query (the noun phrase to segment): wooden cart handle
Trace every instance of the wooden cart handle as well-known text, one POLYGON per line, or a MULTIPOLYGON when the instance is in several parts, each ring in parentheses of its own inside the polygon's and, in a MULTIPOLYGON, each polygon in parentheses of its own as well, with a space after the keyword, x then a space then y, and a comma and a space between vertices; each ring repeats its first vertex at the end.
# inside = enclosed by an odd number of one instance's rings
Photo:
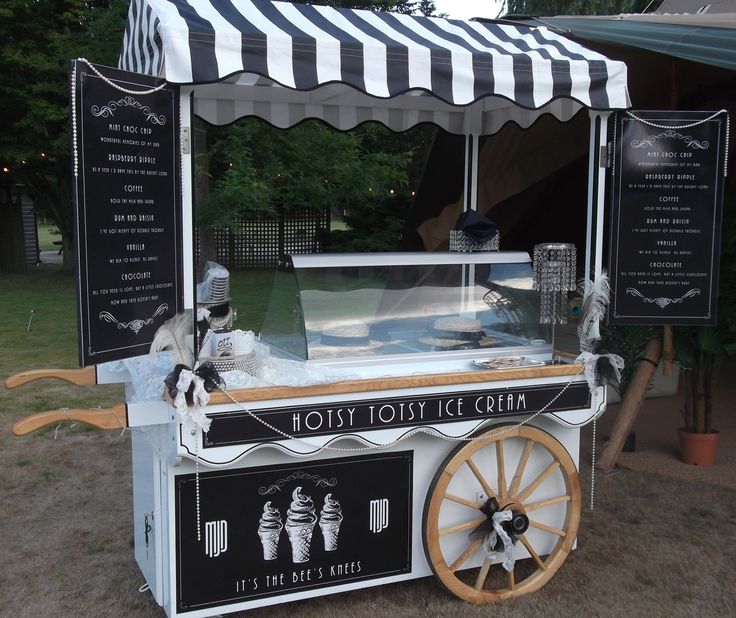
POLYGON ((59 369, 42 369, 26 371, 9 376, 4 383, 6 389, 12 389, 18 387, 35 380, 50 378, 57 378, 81 386, 97 384, 95 365, 83 368, 67 370, 59 369))
POLYGON ((505 380, 581 375, 584 369, 580 363, 562 364, 492 370, 430 374, 351 380, 332 383, 301 386, 275 386, 234 389, 227 392, 214 392, 210 394, 209 404, 230 404, 233 397, 239 402, 249 402, 300 397, 332 395, 409 388, 423 388, 431 386, 446 386, 482 383, 505 380))
POLYGON ((13 435, 22 436, 52 424, 71 421, 82 422, 101 429, 123 429, 127 427, 126 406, 123 402, 112 407, 104 409, 86 410, 73 409, 65 410, 55 410, 37 413, 22 419, 14 424, 12 429, 13 435))

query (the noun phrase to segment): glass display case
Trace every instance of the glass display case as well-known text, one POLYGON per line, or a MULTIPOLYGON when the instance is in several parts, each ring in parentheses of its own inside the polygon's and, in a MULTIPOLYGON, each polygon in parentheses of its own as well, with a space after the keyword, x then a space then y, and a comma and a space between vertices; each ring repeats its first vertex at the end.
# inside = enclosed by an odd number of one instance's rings
POLYGON ((551 326, 539 324, 540 294, 534 289, 532 265, 529 254, 521 252, 456 253, 423 253, 341 254, 293 255, 276 275, 262 337, 276 354, 297 360, 322 361, 351 358, 369 358, 426 353, 466 351, 470 354, 498 352, 528 355, 543 352, 551 340, 551 326))

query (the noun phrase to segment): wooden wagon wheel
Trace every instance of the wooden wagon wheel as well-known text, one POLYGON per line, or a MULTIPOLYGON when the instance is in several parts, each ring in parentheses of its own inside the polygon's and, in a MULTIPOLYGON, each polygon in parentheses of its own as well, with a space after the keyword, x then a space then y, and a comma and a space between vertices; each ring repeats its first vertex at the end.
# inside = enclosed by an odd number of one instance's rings
POLYGON ((513 429, 503 426, 481 431, 477 439, 463 444, 452 451, 437 472, 429 490, 424 509, 423 528, 425 554, 434 573, 449 591, 470 603, 483 604, 519 596, 537 590, 551 578, 564 561, 574 544, 580 519, 581 499, 579 479, 576 465, 564 447, 548 433, 534 427, 524 426, 513 429), (527 520, 529 524, 517 536, 514 551, 515 558, 532 558, 516 561, 511 571, 507 571, 483 546, 491 527, 488 505, 496 505, 497 510, 510 510, 515 514, 513 522, 527 520))

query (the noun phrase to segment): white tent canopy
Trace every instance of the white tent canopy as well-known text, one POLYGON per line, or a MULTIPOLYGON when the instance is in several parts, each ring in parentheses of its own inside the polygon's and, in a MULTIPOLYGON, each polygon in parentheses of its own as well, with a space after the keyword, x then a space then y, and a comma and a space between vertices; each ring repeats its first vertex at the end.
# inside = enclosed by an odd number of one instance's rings
POLYGON ((527 128, 540 114, 549 113, 564 122, 584 107, 596 110, 622 109, 629 106, 625 64, 610 60, 542 27, 474 22, 258 0, 132 0, 119 65, 123 69, 164 78, 169 82, 196 86, 194 112, 213 124, 226 124, 245 116, 256 116, 284 129, 306 118, 319 118, 342 131, 374 119, 397 131, 428 121, 456 134, 494 134, 509 120, 527 128))

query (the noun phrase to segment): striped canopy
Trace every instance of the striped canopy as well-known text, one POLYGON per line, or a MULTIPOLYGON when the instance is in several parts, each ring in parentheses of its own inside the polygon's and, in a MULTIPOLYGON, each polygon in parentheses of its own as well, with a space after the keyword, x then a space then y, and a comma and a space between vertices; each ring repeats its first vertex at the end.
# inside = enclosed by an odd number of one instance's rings
POLYGON ((260 0, 132 0, 119 65, 123 69, 166 78, 169 82, 195 85, 195 112, 214 124, 225 124, 247 114, 261 117, 278 126, 289 127, 307 117, 321 118, 339 129, 346 129, 367 120, 378 120, 395 130, 403 130, 421 122, 433 122, 454 133, 493 133, 510 120, 527 127, 543 112, 567 121, 583 106, 601 111, 629 107, 625 66, 540 27, 433 18, 260 0))

